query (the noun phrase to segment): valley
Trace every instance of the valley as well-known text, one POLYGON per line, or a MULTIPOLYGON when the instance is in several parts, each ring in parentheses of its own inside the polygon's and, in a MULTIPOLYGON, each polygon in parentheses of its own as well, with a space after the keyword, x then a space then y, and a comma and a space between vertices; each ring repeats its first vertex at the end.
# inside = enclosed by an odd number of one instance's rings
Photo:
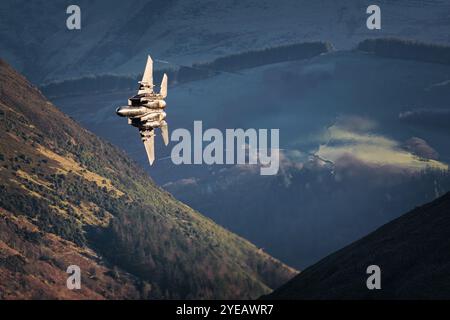
POLYGON ((442 119, 450 110, 441 102, 450 99, 449 91, 444 89, 450 69, 447 65, 382 57, 358 51, 336 51, 306 60, 278 63, 240 71, 240 75, 220 74, 210 78, 176 85, 170 88, 167 110, 171 120, 171 131, 181 127, 192 131, 194 121, 201 119, 204 127, 222 129, 231 128, 280 128, 280 172, 274 177, 259 177, 259 165, 236 166, 228 165, 174 165, 169 157, 174 144, 156 150, 160 156, 153 167, 148 167, 140 142, 135 133, 117 120, 112 112, 124 94, 92 94, 53 99, 63 110, 87 127, 125 150, 163 187, 218 223, 251 240, 272 255, 301 269, 416 206, 432 200, 450 190, 449 178, 446 169, 450 160, 448 125, 434 126, 436 119, 442 119))

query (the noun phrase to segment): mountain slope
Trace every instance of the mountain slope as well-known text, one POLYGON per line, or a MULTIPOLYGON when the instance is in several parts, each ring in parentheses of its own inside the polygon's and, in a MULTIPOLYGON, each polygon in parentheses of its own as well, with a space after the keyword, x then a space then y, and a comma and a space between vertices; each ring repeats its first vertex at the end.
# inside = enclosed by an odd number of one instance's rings
POLYGON ((85 272, 84 265, 91 269, 101 269, 112 277, 97 276, 97 285, 90 285, 91 295, 82 289, 78 295, 84 297, 110 298, 114 287, 124 281, 114 298, 251 298, 268 292, 294 275, 294 271, 261 251, 245 240, 225 230, 177 200, 154 184, 145 172, 118 150, 81 127, 47 101, 37 89, 4 62, 0 60, 0 204, 5 232, 0 239, 1 264, 0 269, 2 292, 26 292, 37 295, 44 290, 29 279, 41 279, 41 283, 57 288, 48 298, 68 298, 73 296, 58 292, 64 284, 52 279, 46 264, 33 268, 40 261, 56 261, 53 265, 60 279, 65 279, 67 263, 80 265, 85 272), (64 251, 74 256, 73 260, 55 257, 64 251), (31 238, 27 232, 17 234, 14 229, 33 229, 31 238), (21 268, 15 269, 4 261, 17 261, 21 268), (54 245, 45 239, 49 237, 55 241, 54 245), (34 240, 45 245, 32 245, 34 240))
POLYGON ((450 232, 450 192, 440 198, 428 204, 417 208, 380 228, 362 239, 329 256, 312 266, 265 298, 274 299, 390 299, 450 299, 450 240, 448 236, 450 232), (369 291, 366 287, 366 268, 374 263, 381 268, 381 290, 369 291))
POLYGON ((0 208, 0 299, 134 299, 146 297, 150 294, 150 284, 135 277, 119 269, 106 265, 94 251, 85 247, 81 247, 54 234, 42 232, 36 225, 24 216, 18 216, 0 208), (82 273, 82 290, 66 290, 66 280, 68 276, 65 272, 66 268, 74 264, 80 266, 82 273))
POLYGON ((180 1, 172 0, 135 0, 132 5, 119 0, 97 1, 79 0, 76 4, 81 8, 81 30, 69 31, 66 27, 66 8, 71 3, 42 1, 9 0, 0 2, 0 51, 14 66, 34 81, 44 82, 101 73, 136 74, 142 72, 142 63, 148 53, 165 60, 180 63, 191 63, 242 51, 298 42, 322 40, 331 41, 338 49, 350 48, 362 39, 369 37, 402 37, 444 43, 449 43, 448 31, 450 23, 448 17, 450 6, 447 0, 380 0, 376 2, 382 9, 382 29, 374 31, 366 28, 366 8, 374 2, 367 0, 358 1, 348 0, 333 1, 329 0, 284 0, 275 2, 268 0, 225 1, 195 0, 180 1))

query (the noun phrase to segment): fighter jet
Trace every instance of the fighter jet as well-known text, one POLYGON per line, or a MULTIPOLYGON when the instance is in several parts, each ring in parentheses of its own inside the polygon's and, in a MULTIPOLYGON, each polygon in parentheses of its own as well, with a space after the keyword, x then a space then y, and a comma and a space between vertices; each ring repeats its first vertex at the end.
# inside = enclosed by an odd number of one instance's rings
POLYGON ((159 94, 153 91, 153 61, 149 55, 143 76, 142 81, 139 82, 139 87, 138 94, 128 99, 128 105, 116 108, 117 115, 128 118, 128 124, 138 128, 147 153, 150 165, 152 165, 155 159, 154 146, 155 128, 160 128, 164 143, 168 145, 168 128, 166 120, 165 122, 166 114, 164 111, 166 104, 164 100, 167 95, 167 88, 168 76, 164 74, 160 87, 159 94))

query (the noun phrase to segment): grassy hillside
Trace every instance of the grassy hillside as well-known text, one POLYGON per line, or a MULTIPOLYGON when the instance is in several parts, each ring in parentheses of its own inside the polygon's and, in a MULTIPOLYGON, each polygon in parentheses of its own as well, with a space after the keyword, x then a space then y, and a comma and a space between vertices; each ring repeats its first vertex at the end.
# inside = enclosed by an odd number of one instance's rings
MULTIPOLYGON (((100 262, 113 271, 127 273, 129 277, 138 279, 136 284, 130 280, 129 284, 137 292, 117 294, 117 297, 170 298, 251 298, 268 292, 294 275, 294 271, 261 251, 245 240, 225 230, 177 200, 154 184, 145 172, 129 159, 121 151, 82 128, 47 101, 37 89, 5 63, 0 61, 0 206, 11 219, 20 219, 15 222, 20 226, 26 223, 36 229, 40 238, 53 237, 79 250, 91 250, 103 258, 100 262)), ((17 248, 14 255, 31 265, 41 257, 32 250, 17 248)), ((25 279, 19 282, 9 282, 17 292, 41 290, 25 279)), ((34 269, 23 269, 9 276, 16 280, 25 274, 35 279, 34 269)), ((0 251, 5 260, 13 254, 3 247, 11 247, 10 239, 4 238, 0 251)), ((101 297, 108 298, 108 290, 95 292, 101 297)), ((57 269, 60 274, 64 273, 66 267, 61 265, 57 269)), ((29 239, 25 236, 19 239, 28 243, 29 239)), ((65 297, 56 293, 51 297, 65 297)), ((95 258, 87 257, 94 263, 95 258)), ((49 276, 44 276, 46 283, 49 276)), ((54 286, 62 285, 56 282, 54 286)), ((4 264, 0 269, 5 270, 4 264)))
POLYGON ((92 250, 86 247, 80 247, 69 241, 63 239, 55 234, 43 232, 31 220, 24 216, 17 215, 0 208, 0 299, 136 299, 149 296, 151 292, 151 287, 149 283, 141 280, 120 269, 107 264, 92 250), (68 274, 64 272, 68 266, 73 264, 80 266, 82 273, 82 290, 68 290, 65 285, 68 274))
POLYGON ((417 208, 380 228, 362 239, 329 256, 312 266, 265 298, 274 299, 450 299, 450 240, 448 236, 450 232, 450 192, 440 198, 428 204, 417 208), (366 286, 366 268, 374 263, 381 268, 381 290, 368 290, 366 286))

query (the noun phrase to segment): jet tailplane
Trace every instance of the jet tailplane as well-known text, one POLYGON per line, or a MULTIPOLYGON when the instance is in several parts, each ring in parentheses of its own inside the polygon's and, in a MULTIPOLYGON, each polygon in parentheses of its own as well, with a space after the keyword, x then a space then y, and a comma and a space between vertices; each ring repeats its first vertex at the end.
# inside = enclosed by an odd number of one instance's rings
POLYGON ((168 126, 166 121, 163 121, 161 127, 161 132, 164 143, 167 146, 169 142, 168 127, 168 126))

